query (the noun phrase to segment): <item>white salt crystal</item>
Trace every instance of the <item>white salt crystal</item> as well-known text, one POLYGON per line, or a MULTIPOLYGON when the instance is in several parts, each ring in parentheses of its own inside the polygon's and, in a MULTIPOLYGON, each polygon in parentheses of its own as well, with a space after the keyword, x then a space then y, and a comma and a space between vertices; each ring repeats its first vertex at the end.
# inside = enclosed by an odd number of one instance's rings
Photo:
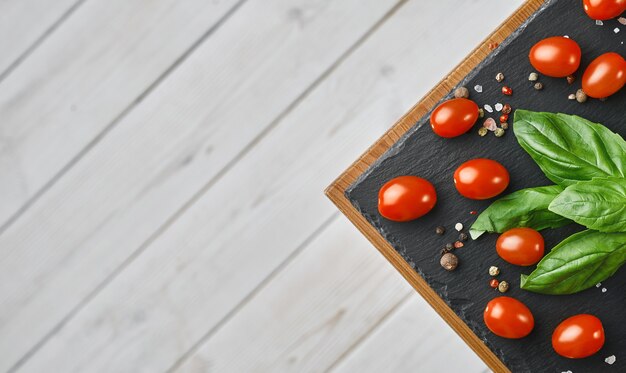
POLYGON ((495 110, 499 112, 502 110, 503 106, 504 105, 500 103, 496 103, 495 106, 495 110))
POLYGON ((487 112, 491 113, 493 112, 493 108, 488 104, 486 104, 485 103, 484 108, 487 112))
POLYGON ((599 20, 596 20, 596 25, 601 26, 603 25, 603 21, 599 20))
POLYGON ((601 283, 598 283, 595 285, 598 289, 601 285, 601 283))
POLYGON ((456 223, 455 228, 457 231, 461 231, 463 228, 463 224, 459 222, 460 223, 456 223))
POLYGON ((607 290, 606 288, 602 288, 601 290, 604 294, 607 290))
POLYGON ((483 89, 484 88, 480 85, 476 85, 475 87, 474 85, 474 90, 479 93, 482 93, 483 89))
POLYGON ((610 355, 612 356, 607 357, 605 360, 606 363, 610 365, 612 365, 616 360, 616 356, 614 355, 610 355))
POLYGON ((620 32, 620 29, 616 27, 613 31, 615 32, 613 33, 617 33, 616 34, 620 32))

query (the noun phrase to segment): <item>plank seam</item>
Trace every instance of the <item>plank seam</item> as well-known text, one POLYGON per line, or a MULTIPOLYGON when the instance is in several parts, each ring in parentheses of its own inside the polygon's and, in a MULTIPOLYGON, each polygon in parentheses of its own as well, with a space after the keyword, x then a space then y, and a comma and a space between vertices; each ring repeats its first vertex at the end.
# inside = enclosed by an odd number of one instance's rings
POLYGON ((88 153, 100 143, 114 128, 163 82, 192 54, 234 14, 247 0, 240 0, 235 4, 214 24, 167 68, 142 92, 125 108, 99 133, 84 147, 46 183, 38 190, 14 213, 9 217, 5 223, 0 226, 0 236, 13 224, 35 203, 65 175, 71 169, 88 153))
POLYGON ((388 320, 394 315, 409 301, 411 297, 416 295, 409 288, 406 295, 401 299, 390 309, 384 314, 362 335, 341 354, 326 370, 326 372, 332 372, 345 360, 362 346, 364 342, 368 340, 376 330, 377 330, 388 320))
MULTIPOLYGON (((158 228, 125 260, 84 298, 22 357, 7 371, 13 373, 22 366, 85 307, 122 272, 163 234, 181 216, 194 204, 235 165, 242 159, 280 123, 287 116, 296 108, 329 76, 393 15, 409 0, 400 0, 392 7, 343 53, 312 83, 285 108, 276 118, 253 139, 211 179, 158 228)), ((0 236, 13 223, 42 195, 49 189, 66 173, 88 152, 93 148, 138 104, 163 80, 168 76, 163 74, 108 126, 41 189, 13 216, 0 229, 0 236)), ((194 50, 201 45, 205 38, 211 35, 222 24, 247 0, 241 0, 236 4, 198 41, 192 46, 194 50)), ((174 63, 181 63, 186 57, 181 57, 174 63)), ((165 73, 171 72, 177 67, 173 65, 165 73)), ((184 55, 188 56, 194 51, 189 49, 184 55)), ((178 361, 168 371, 175 369, 178 361)), ((205 341, 200 341, 199 348, 205 341)))
POLYGON ((7 67, 4 71, 0 73, 0 84, 25 60, 56 30, 83 4, 84 4, 86 0, 79 0, 71 6, 54 22, 28 47, 10 64, 7 67))
POLYGON ((338 213, 334 213, 328 218, 299 244, 293 252, 292 252, 276 267, 253 289, 211 328, 192 345, 189 350, 182 354, 166 372, 170 373, 175 371, 200 349, 207 341, 225 325, 241 310, 249 303, 264 289, 268 286, 271 281, 275 278, 286 268, 320 235, 341 215, 338 213))

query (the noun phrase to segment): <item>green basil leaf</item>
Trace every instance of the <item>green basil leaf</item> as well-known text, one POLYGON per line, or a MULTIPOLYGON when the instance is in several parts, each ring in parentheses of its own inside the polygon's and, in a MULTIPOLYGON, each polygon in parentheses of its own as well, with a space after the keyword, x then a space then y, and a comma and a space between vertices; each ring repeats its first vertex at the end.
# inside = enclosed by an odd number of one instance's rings
POLYGON ((587 230, 573 235, 561 242, 539 262, 536 269, 529 275, 521 275, 521 288, 533 292, 545 294, 572 294, 591 287, 613 275, 626 261, 626 233, 604 233, 591 230, 587 230))
POLYGON ((555 228, 563 226, 571 222, 570 220, 552 212, 548 208, 553 199, 563 191, 562 187, 555 185, 524 189, 514 192, 492 203, 486 210, 482 212, 474 223, 470 228, 470 235, 474 240, 486 232, 496 232, 501 233, 509 229, 517 227, 529 227, 539 230, 547 228, 555 228))
POLYGON ((570 219, 588 228, 604 232, 626 232, 626 179, 611 177, 609 178, 595 178, 590 181, 580 182, 568 187, 552 201, 549 207, 550 211, 570 219))
POLYGON ((573 115, 533 112, 522 110, 516 110, 514 121, 514 131, 519 143, 534 160, 548 178, 557 184, 564 186, 568 186, 579 181, 590 180, 595 177, 607 177, 611 176, 624 177, 626 172, 626 142, 618 135, 601 125, 573 115))

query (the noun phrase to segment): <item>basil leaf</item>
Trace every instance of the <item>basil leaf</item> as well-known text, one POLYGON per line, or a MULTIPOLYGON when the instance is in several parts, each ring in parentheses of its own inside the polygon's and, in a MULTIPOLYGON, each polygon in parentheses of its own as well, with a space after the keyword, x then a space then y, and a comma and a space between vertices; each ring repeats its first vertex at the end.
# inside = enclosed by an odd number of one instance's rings
POLYGON ((555 185, 524 189, 514 192, 492 203, 486 210, 482 212, 474 223, 470 228, 470 234, 473 239, 477 238, 485 232, 496 232, 501 233, 509 229, 517 227, 529 227, 539 230, 547 228, 558 228, 571 222, 570 220, 552 212, 548 208, 553 199, 563 191, 562 187, 555 185))
POLYGON ((583 181, 569 186, 550 203, 550 211, 570 219, 588 228, 603 232, 626 232, 626 179, 614 177, 600 179, 596 178, 590 181, 583 181))
POLYGON ((587 230, 573 235, 561 242, 539 262, 536 269, 529 275, 521 275, 521 288, 533 292, 545 294, 572 294, 591 287, 614 274, 626 261, 626 233, 604 233, 591 230, 587 230))
POLYGON ((593 123, 583 118, 571 115, 533 112, 522 110, 516 110, 514 121, 514 131, 519 143, 534 160, 548 178, 559 185, 568 186, 579 181, 590 180, 595 177, 607 177, 611 176, 624 177, 626 172, 626 142, 619 136, 600 124, 593 123))

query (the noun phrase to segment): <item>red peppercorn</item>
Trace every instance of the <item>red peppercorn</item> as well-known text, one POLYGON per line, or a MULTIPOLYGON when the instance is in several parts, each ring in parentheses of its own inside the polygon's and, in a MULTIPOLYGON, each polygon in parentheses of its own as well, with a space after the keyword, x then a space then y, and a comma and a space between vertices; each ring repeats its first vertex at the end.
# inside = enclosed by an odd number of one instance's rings
POLYGON ((458 248, 462 248, 464 246, 463 242, 459 241, 457 241, 454 243, 454 247, 458 249, 458 248))
POLYGON ((501 114, 499 121, 500 119, 500 123, 506 123, 508 120, 509 116, 507 114, 503 114, 502 116, 501 114))
POLYGON ((490 287, 494 288, 494 289, 498 287, 499 283, 500 282, 496 279, 492 279, 491 281, 490 279, 490 287))
POLYGON ((510 105, 509 104, 505 104, 503 107, 502 111, 504 114, 508 114, 511 113, 512 109, 510 105))
POLYGON ((508 96, 512 95, 513 92, 511 88, 507 86, 503 86, 502 88, 502 92, 503 94, 508 96))
POLYGON ((473 210, 471 211, 470 212, 471 215, 476 215, 477 213, 477 211, 473 210))

